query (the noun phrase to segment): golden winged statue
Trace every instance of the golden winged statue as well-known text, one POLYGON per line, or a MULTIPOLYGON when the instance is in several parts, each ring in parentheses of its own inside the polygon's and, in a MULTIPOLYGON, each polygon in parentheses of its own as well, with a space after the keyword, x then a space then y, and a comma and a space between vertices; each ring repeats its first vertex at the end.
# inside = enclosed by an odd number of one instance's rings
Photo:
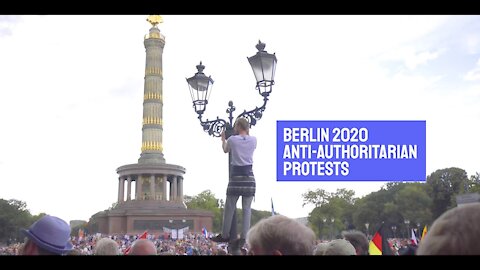
POLYGON ((162 17, 159 15, 149 15, 147 19, 148 22, 154 27, 160 23, 164 22, 163 21, 162 17))

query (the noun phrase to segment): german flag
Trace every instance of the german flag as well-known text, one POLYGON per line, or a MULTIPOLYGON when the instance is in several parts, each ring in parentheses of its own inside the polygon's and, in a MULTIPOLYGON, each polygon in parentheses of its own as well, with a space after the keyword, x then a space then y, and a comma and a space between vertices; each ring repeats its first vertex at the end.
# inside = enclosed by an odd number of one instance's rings
POLYGON ((372 255, 393 255, 387 240, 387 236, 384 232, 384 225, 383 222, 379 229, 374 235, 372 239, 369 244, 369 254, 372 255))
POLYGON ((427 233, 427 225, 425 225, 421 236, 421 242, 423 240, 427 233))

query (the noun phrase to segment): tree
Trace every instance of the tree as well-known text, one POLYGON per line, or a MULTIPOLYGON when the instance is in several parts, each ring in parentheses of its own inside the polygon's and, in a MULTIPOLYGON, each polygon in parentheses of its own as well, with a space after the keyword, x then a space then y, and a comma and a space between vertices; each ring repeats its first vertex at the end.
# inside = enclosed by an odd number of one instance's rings
POLYGON ((470 181, 465 170, 453 167, 435 171, 427 177, 428 192, 432 200, 432 207, 431 211, 434 219, 438 218, 443 213, 449 209, 456 206, 455 196, 459 194, 468 193, 470 181))
POLYGON ((27 228, 31 225, 32 221, 32 216, 28 210, 25 202, 13 199, 9 200, 0 199, 0 242, 7 242, 18 241, 23 238, 20 230, 23 228, 27 228))
POLYGON ((222 209, 221 209, 219 204, 220 202, 210 190, 206 190, 193 197, 191 196, 185 196, 184 199, 185 203, 189 209, 197 209, 210 211, 214 214, 213 223, 213 231, 217 232, 221 230, 223 215, 222 209))
POLYGON ((480 193, 480 173, 476 172, 476 174, 471 176, 469 180, 469 190, 467 190, 471 193, 480 193))
POLYGON ((421 183, 410 183, 398 192, 395 197, 395 202, 397 207, 403 218, 403 220, 407 219, 414 223, 427 224, 431 224, 432 220, 432 215, 431 210, 432 204, 432 200, 428 194, 427 191, 426 185, 421 183))
POLYGON ((307 192, 302 194, 303 201, 303 205, 301 206, 304 206, 308 204, 312 204, 316 207, 318 207, 324 204, 328 203, 328 201, 330 197, 330 193, 322 189, 316 189, 318 190, 312 191, 308 190, 307 192))
POLYGON ((318 189, 314 191, 308 191, 302 195, 304 201, 303 205, 310 204, 316 205, 315 207, 309 215, 308 219, 310 226, 319 237, 326 236, 330 237, 335 237, 339 231, 349 228, 353 221, 352 215, 356 198, 354 196, 354 191, 345 189, 337 189, 336 192, 331 193, 322 189, 318 189))

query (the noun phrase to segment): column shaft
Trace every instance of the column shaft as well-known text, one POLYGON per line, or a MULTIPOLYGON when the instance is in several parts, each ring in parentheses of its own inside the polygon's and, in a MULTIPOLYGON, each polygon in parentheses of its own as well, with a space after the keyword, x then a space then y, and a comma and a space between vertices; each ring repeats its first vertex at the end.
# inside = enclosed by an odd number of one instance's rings
POLYGON ((131 180, 132 182, 131 176, 128 176, 127 179, 127 201, 130 201, 131 199, 131 180))
POLYGON ((152 200, 156 200, 155 183, 155 175, 151 175, 150 180, 150 186, 151 196, 152 200))
POLYGON ((179 201, 183 201, 183 178, 181 176, 177 176, 177 182, 178 180, 177 186, 178 184, 177 189, 178 189, 177 196, 179 201))
POLYGON ((124 196, 124 179, 120 178, 119 177, 118 199, 118 203, 119 203, 123 202, 124 196))
POLYGON ((142 184, 141 177, 142 176, 138 175, 136 181, 136 199, 138 200, 142 200, 143 197, 142 192, 142 184))
POLYGON ((165 175, 163 176, 162 177, 162 188, 163 186, 162 195, 162 199, 163 201, 167 201, 167 176, 165 175))
POLYGON ((177 196, 177 178, 175 175, 172 180, 173 180, 173 201, 177 201, 178 197, 177 196))
POLYGON ((173 201, 173 180, 170 176, 169 187, 169 201, 173 201))

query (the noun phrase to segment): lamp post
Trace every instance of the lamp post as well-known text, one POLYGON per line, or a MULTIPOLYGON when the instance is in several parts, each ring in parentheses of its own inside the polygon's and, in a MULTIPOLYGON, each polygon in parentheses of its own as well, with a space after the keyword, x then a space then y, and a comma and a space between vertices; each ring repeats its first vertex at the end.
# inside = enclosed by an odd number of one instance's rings
MULTIPOLYGON (((323 231, 325 231, 323 228, 327 227, 326 226, 327 218, 324 217, 323 220, 322 232, 323 231)), ((323 239, 323 232, 322 234, 322 241, 323 239)), ((328 233, 327 231, 327 236, 325 237, 328 237, 328 233)))
POLYGON ((331 221, 331 240, 333 240, 334 234, 334 226, 335 218, 332 217, 330 221, 331 221))
POLYGON ((397 227, 394 225, 390 228, 392 228, 393 234, 393 238, 396 238, 396 231, 397 227))
POLYGON ((368 239, 369 233, 369 229, 368 231, 369 228, 370 223, 369 225, 369 223, 365 223, 367 237, 368 239))
POLYGON ((406 224, 407 237, 405 238, 409 238, 409 226, 410 222, 407 218, 405 221, 404 219, 405 226, 406 224))
MULTIPOLYGON (((193 77, 186 79, 189 87, 194 109, 197 114, 201 125, 208 134, 215 137, 220 137, 222 132, 226 131, 226 137, 232 135, 233 127, 233 113, 236 109, 232 101, 229 101, 227 110, 229 122, 218 117, 214 120, 203 120, 203 113, 205 112, 209 97, 211 93, 211 88, 214 82, 210 75, 208 78, 203 72, 205 66, 201 63, 196 66, 197 72, 193 77)), ((275 54, 269 54, 264 50, 265 44, 259 41, 256 47, 259 51, 254 56, 247 58, 250 64, 256 79, 256 89, 263 98, 263 105, 252 110, 241 113, 237 118, 242 117, 246 118, 252 127, 260 120, 264 111, 274 84, 274 77, 277 60, 275 54)))
MULTIPOLYGON (((203 71, 205 67, 201 62, 196 67, 198 72, 193 76, 186 79, 188 84, 195 112, 198 114, 198 118, 203 129, 210 135, 216 137, 220 137, 223 131, 226 139, 233 134, 233 113, 236 109, 232 101, 229 101, 226 112, 228 115, 228 121, 221 119, 217 116, 216 120, 203 120, 203 116, 212 90, 211 89, 214 82, 211 76, 206 76, 203 71)), ((263 98, 263 103, 260 107, 256 107, 249 111, 244 110, 237 118, 244 117, 249 123, 252 128, 261 118, 265 110, 269 95, 272 91, 277 60, 276 56, 265 51, 265 44, 260 41, 256 46, 258 52, 253 56, 248 58, 256 80, 256 89, 263 98)), ((231 172, 231 153, 229 153, 229 179, 231 172)))

